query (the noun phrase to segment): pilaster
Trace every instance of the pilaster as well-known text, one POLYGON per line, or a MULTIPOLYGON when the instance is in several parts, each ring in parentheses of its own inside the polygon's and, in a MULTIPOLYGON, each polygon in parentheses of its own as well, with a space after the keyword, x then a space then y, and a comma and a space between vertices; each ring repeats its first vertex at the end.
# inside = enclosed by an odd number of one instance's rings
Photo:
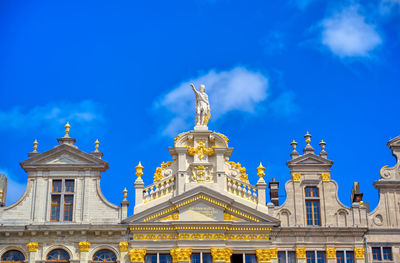
POLYGON ((230 262, 230 258, 232 254, 233 250, 229 248, 211 248, 211 252, 213 260, 214 263, 219 263, 223 262, 224 263, 228 263, 230 262))
POLYGON ((128 246, 129 246, 128 242, 121 242, 119 243, 120 255, 120 263, 127 263, 131 261, 129 260, 128 259, 128 246))
POLYGON ((256 249, 256 254, 258 261, 258 263, 271 263, 271 253, 270 249, 256 249))
POLYGON ((336 263, 336 248, 326 248, 326 253, 327 263, 336 263))
POLYGON ((300 263, 306 263, 306 249, 304 248, 296 248, 296 257, 297 261, 295 262, 300 263))
POLYGON ((367 262, 365 260, 365 249, 363 248, 354 248, 354 260, 355 258, 354 262, 357 263, 363 263, 367 262))
POLYGON ((28 257, 28 263, 34 263, 36 262, 36 258, 38 247, 38 243, 36 242, 31 242, 27 244, 28 252, 29 252, 28 257))
POLYGON ((84 241, 83 242, 79 242, 80 258, 79 262, 82 263, 87 263, 88 261, 88 257, 90 246, 91 245, 90 242, 84 241))
POLYGON ((175 249, 170 249, 170 253, 172 258, 173 263, 183 262, 184 263, 190 263, 190 261, 192 250, 191 248, 173 248, 175 249))
POLYGON ((144 263, 144 261, 146 253, 146 249, 129 249, 129 254, 130 262, 135 263, 144 263))

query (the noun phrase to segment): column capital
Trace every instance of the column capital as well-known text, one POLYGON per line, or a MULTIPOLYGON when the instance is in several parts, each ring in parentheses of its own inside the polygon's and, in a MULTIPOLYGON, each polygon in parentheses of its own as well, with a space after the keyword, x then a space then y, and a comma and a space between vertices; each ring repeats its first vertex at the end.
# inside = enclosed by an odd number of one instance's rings
POLYGON ((270 249, 256 249, 256 254, 259 263, 269 263, 271 259, 271 253, 270 249))
POLYGON ((306 249, 304 248, 296 248, 296 257, 299 259, 305 259, 306 257, 306 249))
POLYGON ((145 249, 129 249, 129 254, 130 262, 141 263, 143 263, 146 253, 147 250, 145 249))
POLYGON ((91 243, 87 241, 81 241, 83 242, 79 242, 79 245, 80 251, 88 252, 90 248, 91 243))
POLYGON ((128 242, 120 242, 119 245, 120 251, 128 251, 128 242))
POLYGON ((190 262, 190 258, 192 253, 192 248, 173 248, 175 249, 170 249, 170 252, 172 259, 173 262, 190 262))
POLYGON ((336 248, 326 248, 326 254, 328 259, 335 259, 336 257, 336 248))
POLYGON ((213 260, 216 263, 221 262, 228 263, 230 262, 230 258, 232 254, 233 250, 229 248, 211 248, 211 252, 213 260))
POLYGON ((358 259, 364 259, 365 255, 365 249, 363 248, 354 248, 355 258, 358 259))
POLYGON ((31 252, 37 252, 38 248, 38 243, 36 242, 29 242, 27 245, 28 251, 31 252))

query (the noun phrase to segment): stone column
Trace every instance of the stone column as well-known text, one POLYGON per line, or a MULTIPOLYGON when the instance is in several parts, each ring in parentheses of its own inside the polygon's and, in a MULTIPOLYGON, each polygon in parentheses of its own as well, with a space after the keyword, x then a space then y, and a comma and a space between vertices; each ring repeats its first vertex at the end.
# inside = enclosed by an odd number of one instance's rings
POLYGON ((31 242, 27 244, 27 247, 29 252, 27 262, 30 263, 35 263, 36 261, 36 256, 38 248, 38 243, 36 242, 31 242))
POLYGON ((146 253, 146 249, 129 249, 129 254, 130 262, 135 263, 144 263, 146 253))
POLYGON ((296 253, 297 263, 306 263, 306 249, 304 248, 296 248, 296 253))
POLYGON ((170 253, 172 258, 173 263, 177 263, 179 262, 190 263, 191 256, 192 250, 191 248, 173 248, 175 249, 170 249, 170 253))
POLYGON ((129 262, 128 255, 128 242, 121 242, 119 243, 120 255, 120 263, 125 263, 129 262))
POLYGON ((79 242, 80 255, 80 259, 79 262, 82 263, 87 263, 89 259, 88 258, 88 257, 90 246, 91 245, 90 242, 84 241, 83 242, 79 242))
POLYGON ((353 262, 358 263, 363 263, 367 262, 365 260, 365 249, 363 248, 354 248, 354 253, 355 261, 353 262))
POLYGON ((233 250, 229 248, 211 248, 211 252, 213 260, 214 263, 230 263, 230 258, 232 254, 233 250))
POLYGON ((326 251, 327 263, 334 263, 338 262, 336 260, 336 248, 326 248, 326 251))

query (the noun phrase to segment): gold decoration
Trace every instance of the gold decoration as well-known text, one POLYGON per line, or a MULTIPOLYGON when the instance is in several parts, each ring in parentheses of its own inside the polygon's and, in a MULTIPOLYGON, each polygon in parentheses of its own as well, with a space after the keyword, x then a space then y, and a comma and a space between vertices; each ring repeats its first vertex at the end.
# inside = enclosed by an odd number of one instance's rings
POLYGON ((260 164, 257 168, 257 177, 258 175, 260 179, 261 178, 265 176, 265 169, 260 161, 260 164))
POLYGON ((232 254, 233 250, 229 248, 211 248, 211 252, 213 260, 214 263, 221 262, 228 263, 230 262, 230 258, 232 254))
POLYGON ((306 249, 304 248, 296 248, 296 257, 299 259, 305 259, 306 257, 306 249))
POLYGON ((236 162, 229 161, 228 163, 230 164, 232 168, 235 168, 239 170, 240 172, 240 180, 245 181, 243 182, 249 183, 248 176, 246 173, 246 168, 241 166, 241 164, 239 162, 235 163, 236 162))
POLYGON ((185 146, 187 147, 187 152, 188 154, 194 156, 195 154, 200 158, 198 159, 203 160, 205 154, 209 156, 213 155, 215 151, 214 152, 214 148, 206 148, 205 144, 205 140, 197 140, 197 143, 200 144, 196 147, 185 146))
POLYGON ((232 221, 230 220, 237 221, 244 221, 244 219, 240 218, 225 212, 224 215, 224 220, 227 221, 232 221))
POLYGON ((214 131, 214 134, 216 134, 223 138, 225 141, 227 145, 229 141, 229 138, 223 134, 219 133, 214 131))
POLYGON ((190 248, 173 248, 175 249, 170 249, 170 252, 172 259, 173 262, 190 262, 190 258, 192 251, 192 249, 190 248))
POLYGON ((95 147, 95 152, 99 152, 99 147, 100 143, 98 139, 96 139, 95 143, 94 141, 95 147))
POLYGON ((278 249, 276 248, 271 248, 270 251, 271 259, 277 259, 278 253, 278 249))
POLYGON ((38 144, 40 144, 36 141, 38 140, 36 138, 35 141, 33 143, 33 152, 36 153, 37 153, 38 144))
POLYGON ((37 252, 38 247, 38 243, 36 242, 29 242, 27 245, 28 251, 31 252, 37 252))
POLYGON ((335 259, 336 257, 336 248, 326 248, 326 254, 328 259, 335 259))
POLYGON ((235 232, 236 231, 258 231, 256 232, 265 231, 271 231, 272 229, 273 228, 259 227, 253 227, 248 226, 244 227, 240 227, 234 226, 236 227, 224 226, 137 226, 129 228, 132 231, 142 231, 146 230, 155 231, 167 231, 188 230, 223 230, 235 232))
POLYGON ((136 173, 137 177, 138 177, 140 178, 143 174, 144 167, 140 164, 142 163, 140 161, 139 164, 135 167, 136 171, 136 173))
POLYGON ((139 263, 143 263, 146 253, 146 249, 129 249, 129 257, 131 262, 139 263))
POLYGON ((365 255, 365 249, 363 248, 354 248, 355 256, 356 259, 364 259, 365 255))
POLYGON ((171 165, 174 161, 170 161, 166 162, 162 162, 160 166, 156 168, 156 174, 155 172, 153 179, 154 177, 154 181, 152 182, 156 182, 159 181, 163 179, 163 175, 162 174, 163 170, 171 165))
POLYGON ((132 237, 133 240, 138 241, 147 241, 149 240, 154 241, 158 241, 163 240, 161 241, 180 240, 219 240, 242 241, 266 241, 270 240, 268 234, 234 234, 212 233, 181 233, 179 234, 134 234, 132 237))
POLYGON ((211 180, 211 178, 209 169, 210 168, 203 165, 198 165, 200 166, 195 166, 194 169, 192 169, 193 174, 192 179, 197 182, 199 183, 206 182, 210 182, 211 180))
POLYGON ((179 212, 177 212, 172 214, 171 214, 165 217, 159 219, 160 221, 175 220, 173 221, 179 220, 179 212))
POLYGON ((120 251, 128 251, 128 242, 120 242, 119 245, 120 251))
POLYGON ((330 182, 330 173, 321 173, 321 177, 323 182, 330 182))
POLYGON ((0 189, 0 205, 3 201, 3 195, 4 193, 2 189, 0 189))
POLYGON ((125 188, 124 187, 123 193, 123 197, 124 197, 123 201, 127 201, 128 190, 125 188))
POLYGON ((69 137, 69 132, 71 127, 69 123, 70 122, 67 122, 64 127, 65 129, 65 136, 63 137, 69 137))
POLYGON ((301 173, 292 173, 292 178, 293 182, 300 182, 301 178, 301 173))
POLYGON ((80 251, 87 251, 85 252, 89 251, 91 243, 87 241, 82 241, 84 242, 79 242, 79 245, 80 251))
POLYGON ((269 263, 271 258, 271 253, 270 249, 256 249, 256 255, 258 259, 258 263, 269 263))

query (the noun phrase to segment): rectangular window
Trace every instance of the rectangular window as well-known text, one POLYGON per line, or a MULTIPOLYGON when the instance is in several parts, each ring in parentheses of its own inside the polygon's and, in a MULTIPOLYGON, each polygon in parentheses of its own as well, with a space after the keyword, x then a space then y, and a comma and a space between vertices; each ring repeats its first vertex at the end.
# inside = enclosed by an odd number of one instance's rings
POLYGON ((317 252, 317 263, 325 263, 325 252, 317 252))
POLYGON ((203 263, 212 263, 212 257, 210 253, 202 253, 202 255, 203 263))
POLYGON ((157 263, 157 254, 147 254, 145 257, 145 263, 157 263))
POLYGON ((245 254, 245 263, 257 263, 256 255, 252 254, 245 254))
POLYGON ((347 262, 345 263, 354 263, 354 252, 352 251, 346 251, 346 260, 347 262))
POLYGON ((306 187, 305 190, 305 197, 319 197, 319 192, 317 187, 306 187))
POLYGON ((200 254, 192 254, 191 257, 191 263, 200 263, 200 254))
POLYGON ((64 221, 72 221, 73 200, 73 196, 71 195, 67 195, 65 196, 64 197, 64 221))
POLYGON ((315 226, 320 225, 320 217, 319 200, 307 200, 306 203, 306 209, 307 225, 311 225, 315 226))
POLYGON ((345 260, 344 252, 342 251, 337 251, 336 254, 337 263, 346 263, 345 260))
POLYGON ((53 195, 51 201, 51 221, 59 221, 60 217, 60 202, 61 196, 59 195, 53 195))
POLYGON ((296 261, 296 253, 293 251, 289 251, 287 255, 288 255, 288 262, 286 263, 295 263, 296 261))
POLYGON ((65 192, 74 192, 74 180, 65 180, 65 192))
POLYGON ((374 247, 373 246, 372 251, 373 260, 382 260, 381 249, 380 247, 374 247))
POLYGON ((315 263, 315 252, 313 251, 311 252, 306 252, 306 257, 307 263, 315 263))
POLYGON ((295 263, 296 261, 296 253, 293 251, 279 251, 278 254, 278 263, 295 263))
POLYGON ((278 252, 278 263, 286 263, 286 253, 284 252, 278 252))
POLYGON ((60 193, 62 190, 62 180, 53 180, 52 185, 52 192, 55 193, 60 193))
POLYGON ((159 257, 160 263, 172 263, 172 259, 170 254, 160 254, 159 257))
POLYGON ((388 261, 392 260, 392 251, 391 247, 383 247, 383 259, 386 260, 390 260, 388 261))

